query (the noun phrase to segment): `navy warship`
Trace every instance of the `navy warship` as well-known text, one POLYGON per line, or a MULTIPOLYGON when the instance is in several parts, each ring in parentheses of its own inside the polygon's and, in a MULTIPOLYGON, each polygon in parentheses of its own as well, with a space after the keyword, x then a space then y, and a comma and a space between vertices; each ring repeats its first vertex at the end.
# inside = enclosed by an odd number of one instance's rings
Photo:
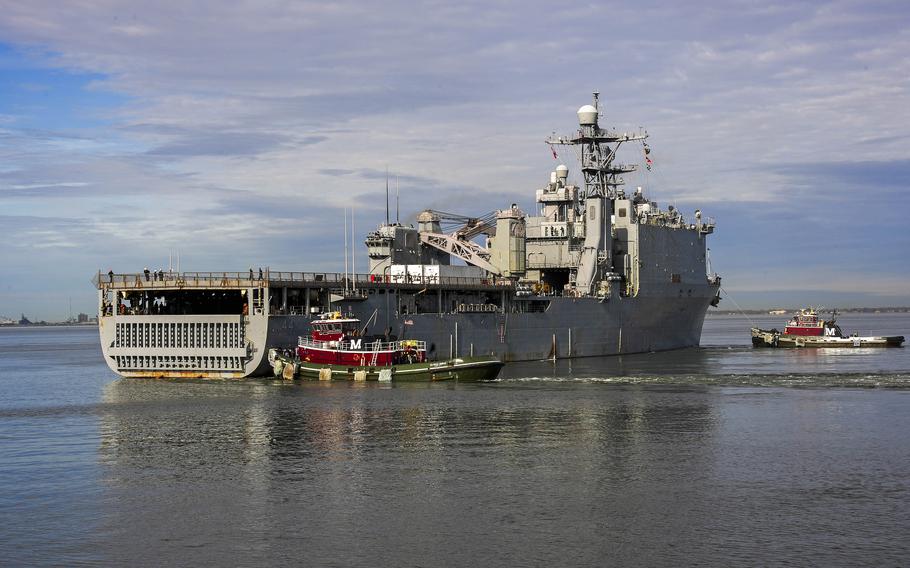
POLYGON ((639 165, 618 163, 617 151, 623 144, 640 144, 648 167, 651 163, 646 131, 623 133, 601 128, 598 92, 592 102, 578 109, 578 129, 570 135, 548 137, 547 145, 572 147, 580 158, 581 186, 570 182, 568 165, 558 165, 536 194, 536 211, 528 214, 515 205, 484 215, 470 216, 427 209, 418 215, 416 227, 388 220, 365 238, 370 271, 365 274, 345 273, 266 271, 101 273, 96 274, 102 354, 111 369, 122 376, 236 378, 269 374, 268 349, 293 349, 308 332, 311 321, 330 311, 365 322, 365 332, 399 340, 411 338, 425 342, 429 359, 493 355, 504 362, 638 353, 698 346, 706 310, 719 301, 720 276, 708 273, 706 239, 716 224, 696 209, 691 223, 673 206, 662 209, 638 188, 627 195, 623 175, 639 170, 639 165))

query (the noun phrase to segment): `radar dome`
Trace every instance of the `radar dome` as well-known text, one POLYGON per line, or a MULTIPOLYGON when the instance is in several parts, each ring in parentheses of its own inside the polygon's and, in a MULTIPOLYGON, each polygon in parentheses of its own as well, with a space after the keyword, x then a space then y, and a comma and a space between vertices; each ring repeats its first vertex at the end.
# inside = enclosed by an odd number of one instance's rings
POLYGON ((568 175, 568 167, 562 164, 558 165, 555 170, 558 179, 566 179, 568 175))
POLYGON ((589 125, 597 125, 598 111, 593 105, 583 105, 577 112, 580 125, 584 126, 589 125))

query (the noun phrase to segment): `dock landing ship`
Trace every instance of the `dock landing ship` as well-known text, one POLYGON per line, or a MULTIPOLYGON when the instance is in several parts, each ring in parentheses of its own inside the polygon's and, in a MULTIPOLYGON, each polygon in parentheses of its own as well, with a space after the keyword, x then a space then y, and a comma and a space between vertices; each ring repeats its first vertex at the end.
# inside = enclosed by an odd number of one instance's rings
POLYGON ((314 317, 326 312, 339 312, 366 323, 364 332, 399 339, 411 338, 427 342, 429 359, 491 354, 505 361, 613 355, 675 349, 698 345, 707 307, 719 301, 720 276, 707 273, 706 239, 716 225, 697 210, 691 223, 671 206, 664 210, 638 190, 626 195, 622 175, 638 170, 638 165, 615 162, 616 152, 622 144, 641 143, 648 164, 647 132, 621 133, 600 128, 598 93, 592 103, 578 109, 579 128, 570 136, 554 136, 545 141, 552 146, 572 146, 580 157, 581 186, 570 182, 568 165, 558 165, 536 194, 536 212, 527 214, 516 205, 476 218, 426 209, 417 217, 417 227, 387 221, 366 237, 369 274, 273 271, 200 273, 160 271, 135 274, 98 273, 97 278, 100 336, 104 357, 111 369, 123 376, 236 378, 269 374, 268 348, 294 348, 314 317))

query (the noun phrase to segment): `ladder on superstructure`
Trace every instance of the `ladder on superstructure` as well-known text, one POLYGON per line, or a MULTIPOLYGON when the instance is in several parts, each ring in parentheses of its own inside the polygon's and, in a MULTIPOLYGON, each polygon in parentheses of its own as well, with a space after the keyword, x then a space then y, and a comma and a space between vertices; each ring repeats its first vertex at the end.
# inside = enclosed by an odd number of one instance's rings
POLYGON ((264 305, 264 296, 263 289, 259 288, 253 288, 252 307, 252 313, 262 313, 264 305))
POLYGON ((379 352, 381 348, 382 343, 380 339, 377 339, 373 344, 373 351, 370 366, 376 366, 379 352))

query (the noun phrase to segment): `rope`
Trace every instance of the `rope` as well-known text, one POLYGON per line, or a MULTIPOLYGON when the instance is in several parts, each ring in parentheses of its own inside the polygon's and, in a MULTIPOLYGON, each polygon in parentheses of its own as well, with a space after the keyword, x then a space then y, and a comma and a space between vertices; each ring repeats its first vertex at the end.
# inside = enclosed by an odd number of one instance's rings
POLYGON ((741 315, 745 316, 752 326, 753 327, 757 327, 753 320, 749 317, 730 294, 721 286, 720 289, 734 304, 739 310, 741 315))

